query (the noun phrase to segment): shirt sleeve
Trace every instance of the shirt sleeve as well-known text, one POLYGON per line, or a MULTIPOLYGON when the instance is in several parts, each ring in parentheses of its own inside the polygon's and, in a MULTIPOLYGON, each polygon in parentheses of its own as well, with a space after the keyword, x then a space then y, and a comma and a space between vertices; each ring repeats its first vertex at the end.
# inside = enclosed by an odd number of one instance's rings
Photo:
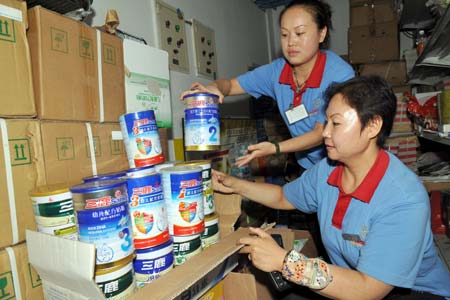
POLYGON ((360 257, 357 265, 357 269, 362 272, 379 280, 394 286, 409 288, 413 286, 421 264, 427 243, 426 238, 426 234, 429 229, 430 210, 426 201, 420 201, 420 197, 428 198, 425 191, 418 191, 414 188, 414 192, 389 193, 390 200, 400 204, 385 207, 382 211, 375 214, 370 223, 369 233, 366 238, 365 245, 361 248, 360 257))
POLYGON ((274 84, 278 82, 280 71, 278 65, 281 63, 277 60, 270 64, 266 64, 246 73, 236 77, 241 86, 247 93, 256 98, 258 98, 263 95, 271 97, 274 99, 276 98, 274 88, 274 84))

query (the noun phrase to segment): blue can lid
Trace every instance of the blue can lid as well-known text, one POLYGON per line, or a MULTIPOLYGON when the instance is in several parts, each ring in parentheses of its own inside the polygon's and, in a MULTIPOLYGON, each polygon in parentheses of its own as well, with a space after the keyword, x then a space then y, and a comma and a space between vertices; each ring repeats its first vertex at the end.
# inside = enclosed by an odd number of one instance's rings
POLYGON ((121 171, 117 172, 113 172, 109 173, 101 174, 96 175, 83 178, 84 183, 89 182, 101 180, 112 180, 119 179, 122 177, 126 176, 126 171, 121 171))
POLYGON ((163 249, 172 245, 173 243, 172 239, 169 239, 169 240, 160 245, 155 246, 147 248, 139 249, 135 249, 135 253, 138 254, 143 254, 145 253, 157 251, 163 249))
POLYGON ((137 119, 139 119, 143 117, 147 117, 151 119, 154 119, 155 117, 154 110, 144 110, 146 111, 141 111, 133 112, 121 115, 121 116, 118 118, 122 120, 128 117, 128 118, 131 117, 137 119))
POLYGON ((215 94, 210 93, 206 93, 200 92, 201 93, 197 93, 189 94, 184 96, 183 99, 192 97, 203 96, 218 98, 219 98, 219 96, 215 94))
POLYGON ((84 183, 70 187, 70 191, 73 193, 86 193, 98 191, 108 189, 112 189, 118 187, 122 185, 126 185, 126 181, 124 180, 95 180, 93 181, 84 183))
POLYGON ((137 172, 149 170, 149 171, 154 170, 155 170, 155 166, 154 165, 150 165, 148 166, 139 167, 135 168, 131 168, 126 171, 125 174, 128 175, 132 173, 137 172))

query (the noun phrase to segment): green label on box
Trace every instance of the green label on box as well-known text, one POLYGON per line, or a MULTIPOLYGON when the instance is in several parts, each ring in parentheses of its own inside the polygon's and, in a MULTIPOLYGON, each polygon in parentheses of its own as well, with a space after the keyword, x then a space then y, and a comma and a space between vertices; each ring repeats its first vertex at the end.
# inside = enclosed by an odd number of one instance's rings
POLYGON ((15 25, 14 20, 8 19, 10 18, 0 17, 0 40, 2 40, 10 42, 16 42, 15 27, 15 25))
POLYGON ((94 59, 93 48, 93 43, 91 39, 84 37, 80 37, 79 44, 79 52, 81 57, 87 58, 92 60, 94 59))
POLYGON ((36 288, 42 285, 42 282, 40 277, 36 270, 32 267, 30 263, 28 263, 29 273, 30 277, 30 281, 32 285, 33 288, 36 288))
POLYGON ((22 139, 9 139, 9 144, 11 160, 11 166, 26 165, 32 164, 31 159, 30 141, 24 138, 22 139))
POLYGON ((61 137, 63 138, 58 138, 56 139, 57 147, 58 160, 74 160, 75 158, 75 153, 73 139, 70 137, 61 137))
POLYGON ((50 28, 51 40, 51 50, 60 52, 64 53, 68 53, 68 33, 65 31, 55 28, 50 28))
POLYGON ((123 140, 112 140, 112 138, 110 142, 111 150, 111 154, 114 155, 121 155, 125 153, 124 147, 124 143, 123 140))
MULTIPOLYGON (((94 153, 95 157, 100 157, 101 155, 101 148, 100 137, 98 136, 94 136, 92 137, 93 141, 94 153)), ((90 146, 88 137, 86 137, 86 154, 89 159, 91 156, 90 146)))
POLYGON ((8 272, 0 274, 0 300, 4 300, 15 299, 14 283, 13 280, 12 276, 12 272, 8 272))
POLYGON ((116 48, 111 45, 107 44, 103 44, 103 62, 109 64, 116 65, 116 48))

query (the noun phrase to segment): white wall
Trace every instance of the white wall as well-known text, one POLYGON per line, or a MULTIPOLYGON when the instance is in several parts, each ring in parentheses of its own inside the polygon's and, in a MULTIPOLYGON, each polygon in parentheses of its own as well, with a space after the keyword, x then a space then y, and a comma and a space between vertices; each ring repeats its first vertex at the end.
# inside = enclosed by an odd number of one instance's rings
MULTIPOLYGON (((216 46, 218 69, 218 77, 228 78, 236 76, 246 71, 248 67, 254 64, 262 65, 268 63, 268 54, 265 17, 265 13, 261 10, 250 0, 164 0, 164 2, 182 11, 186 20, 194 18, 215 31, 216 46)), ((154 0, 94 0, 93 5, 94 15, 89 20, 92 26, 99 26, 104 24, 107 9, 115 9, 118 13, 120 21, 119 29, 128 33, 144 38, 149 45, 155 46, 159 38, 153 24, 155 20, 154 7, 154 0)), ((173 119, 174 123, 173 134, 175 138, 182 138, 181 119, 184 115, 184 107, 178 99, 180 93, 189 88, 193 82, 198 81, 205 83, 210 82, 207 79, 195 76, 193 47, 191 35, 192 29, 190 25, 186 24, 187 41, 190 64, 190 74, 174 71, 170 71, 173 119)), ((227 98, 226 101, 233 104, 221 106, 221 115, 248 116, 249 112, 248 96, 242 97, 227 98), (243 102, 236 105, 236 101, 243 102)))

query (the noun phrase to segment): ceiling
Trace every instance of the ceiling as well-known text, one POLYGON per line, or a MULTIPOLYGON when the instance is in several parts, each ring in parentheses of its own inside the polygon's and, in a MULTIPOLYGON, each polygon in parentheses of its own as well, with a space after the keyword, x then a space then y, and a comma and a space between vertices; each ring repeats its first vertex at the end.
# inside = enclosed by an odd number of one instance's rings
POLYGON ((253 0, 253 1, 259 8, 264 10, 267 9, 276 8, 279 6, 283 6, 288 4, 291 0, 253 0))

